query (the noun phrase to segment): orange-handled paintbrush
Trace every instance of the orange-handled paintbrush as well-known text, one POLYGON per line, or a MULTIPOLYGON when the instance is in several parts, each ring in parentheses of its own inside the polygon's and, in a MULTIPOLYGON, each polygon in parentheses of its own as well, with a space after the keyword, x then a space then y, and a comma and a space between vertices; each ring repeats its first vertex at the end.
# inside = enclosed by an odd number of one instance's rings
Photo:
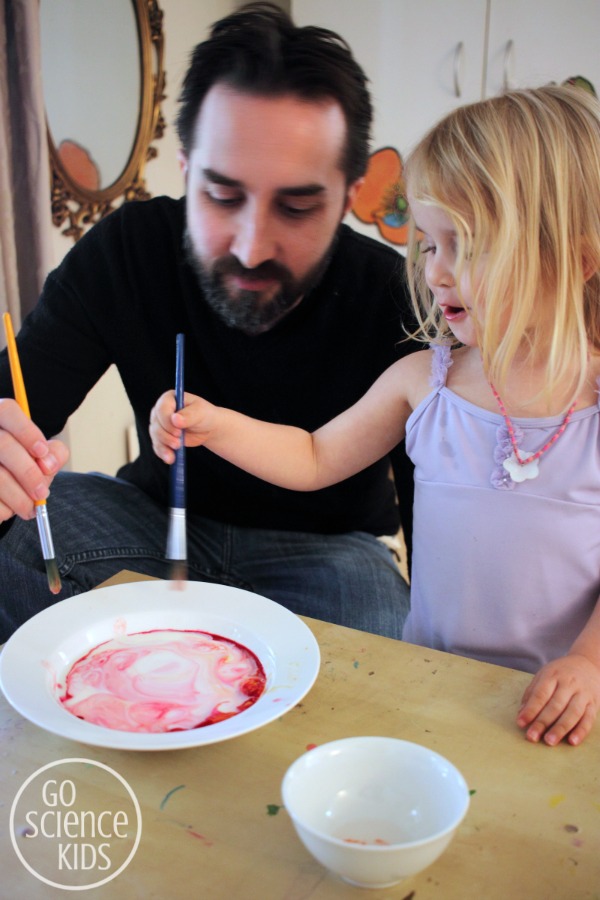
MULTIPOLYGON (((56 560, 47 510, 46 500, 36 501, 36 518, 49 587, 50 591, 55 595, 61 591, 61 583, 56 560)), ((4 313, 3 317, 13 388, 16 401, 24 413, 31 419, 30 412, 21 369, 11 317, 9 313, 4 313)))

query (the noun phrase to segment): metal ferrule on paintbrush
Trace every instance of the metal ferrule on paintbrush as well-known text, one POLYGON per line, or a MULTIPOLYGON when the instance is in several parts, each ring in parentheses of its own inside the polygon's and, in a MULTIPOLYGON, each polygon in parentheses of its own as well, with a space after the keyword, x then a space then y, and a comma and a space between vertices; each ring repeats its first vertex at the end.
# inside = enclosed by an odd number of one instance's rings
POLYGON ((167 559, 174 561, 186 561, 187 557, 186 517, 185 498, 185 457, 182 446, 176 452, 176 458, 171 468, 171 504, 169 514, 169 526, 166 555, 167 559))
MULTIPOLYGON (((169 526, 167 541, 166 558, 171 561, 171 577, 174 582, 181 583, 187 579, 187 537, 186 514, 186 465, 184 441, 182 434, 182 445, 175 452, 175 460, 171 467, 170 474, 170 500, 169 526)), ((184 334, 178 334, 176 345, 176 376, 175 381, 176 409, 180 410, 184 404, 184 334)))
POLYGON ((36 505, 36 519, 49 587, 53 594, 59 593, 61 589, 61 584, 60 577, 56 560, 46 503, 39 501, 36 505))

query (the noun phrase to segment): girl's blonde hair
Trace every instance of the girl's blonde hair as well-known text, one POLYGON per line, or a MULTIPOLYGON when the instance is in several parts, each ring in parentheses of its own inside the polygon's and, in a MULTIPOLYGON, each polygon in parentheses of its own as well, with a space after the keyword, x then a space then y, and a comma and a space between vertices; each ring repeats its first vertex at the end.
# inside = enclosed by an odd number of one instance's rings
MULTIPOLYGON (((485 313, 475 317, 486 376, 500 388, 516 355, 525 349, 530 359, 546 359, 548 396, 558 384, 577 395, 585 379, 589 347, 600 349, 600 105, 592 94, 580 88, 551 85, 536 89, 511 91, 497 97, 457 109, 442 120, 419 143, 406 161, 405 174, 409 197, 443 210, 452 220, 457 232, 457 285, 463 272, 484 271, 473 304, 485 313)), ((408 251, 409 284, 424 340, 452 342, 452 335, 424 281, 424 255, 419 253, 419 237, 412 222, 408 251)))

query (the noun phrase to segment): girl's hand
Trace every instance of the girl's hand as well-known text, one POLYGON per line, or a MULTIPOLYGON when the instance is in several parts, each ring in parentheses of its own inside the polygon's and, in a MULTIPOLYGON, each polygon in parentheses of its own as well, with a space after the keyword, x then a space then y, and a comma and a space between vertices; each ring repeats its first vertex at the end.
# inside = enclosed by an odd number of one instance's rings
POLYGON ((149 429, 152 444, 155 454, 166 463, 171 464, 175 459, 175 451, 182 445, 182 434, 185 429, 184 441, 186 446, 193 447, 202 445, 208 441, 216 424, 218 408, 202 398, 186 393, 184 395, 184 407, 176 413, 175 391, 168 391, 161 396, 151 411, 149 429))
POLYGON ((524 693, 521 707, 517 717, 517 724, 526 730, 526 739, 538 743, 542 738, 547 745, 554 746, 567 736, 568 742, 572 745, 580 744, 590 732, 600 706, 600 670, 584 655, 572 653, 547 664, 537 673, 524 693))

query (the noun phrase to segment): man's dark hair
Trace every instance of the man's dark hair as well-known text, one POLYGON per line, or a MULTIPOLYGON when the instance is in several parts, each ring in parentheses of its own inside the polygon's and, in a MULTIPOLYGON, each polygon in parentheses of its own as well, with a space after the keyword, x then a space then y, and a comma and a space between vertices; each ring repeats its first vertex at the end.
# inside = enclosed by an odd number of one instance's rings
POLYGON ((208 91, 217 83, 223 83, 241 91, 261 96, 279 96, 293 94, 304 100, 313 101, 332 99, 339 103, 344 113, 347 126, 347 139, 340 165, 349 184, 364 174, 368 160, 372 107, 365 74, 354 58, 347 42, 333 31, 313 26, 297 27, 286 13, 272 3, 254 1, 213 24, 209 39, 195 46, 179 98, 180 106, 176 123, 183 151, 189 155, 193 142, 193 134, 199 110, 208 91))

